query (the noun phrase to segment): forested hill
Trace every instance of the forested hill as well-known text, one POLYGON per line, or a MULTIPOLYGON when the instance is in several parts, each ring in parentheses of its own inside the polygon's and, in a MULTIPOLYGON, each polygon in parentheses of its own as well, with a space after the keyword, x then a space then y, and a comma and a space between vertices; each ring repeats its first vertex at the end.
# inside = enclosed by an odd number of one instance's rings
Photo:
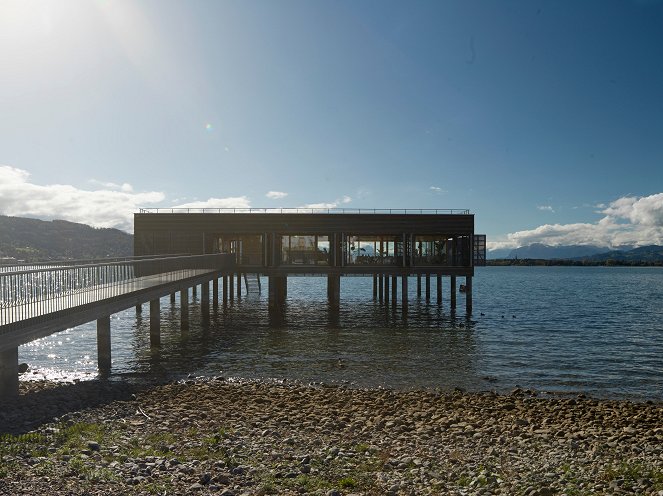
POLYGON ((94 228, 87 225, 60 220, 46 221, 34 219, 15 217, 0 216, 0 258, 7 257, 13 257, 19 260, 32 261, 74 259, 84 259, 129 256, 133 254, 133 236, 120 230, 107 228, 94 228))

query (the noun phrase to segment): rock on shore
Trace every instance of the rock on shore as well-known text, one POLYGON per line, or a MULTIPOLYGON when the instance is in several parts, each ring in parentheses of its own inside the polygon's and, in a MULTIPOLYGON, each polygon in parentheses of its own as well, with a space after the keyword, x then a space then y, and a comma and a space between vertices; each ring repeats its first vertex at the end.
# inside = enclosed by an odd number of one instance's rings
POLYGON ((577 398, 538 398, 518 390, 511 394, 373 390, 278 385, 252 382, 211 381, 158 385, 148 388, 98 384, 63 400, 48 404, 59 393, 39 391, 24 396, 14 407, 0 406, 0 429, 14 434, 3 436, 0 446, 0 494, 216 494, 223 495, 304 494, 333 495, 364 494, 416 495, 421 494, 498 494, 538 496, 560 494, 663 494, 663 405, 577 398), (36 420, 51 411, 59 417, 43 424, 36 420), (35 416, 34 398, 40 398, 41 413, 35 416))

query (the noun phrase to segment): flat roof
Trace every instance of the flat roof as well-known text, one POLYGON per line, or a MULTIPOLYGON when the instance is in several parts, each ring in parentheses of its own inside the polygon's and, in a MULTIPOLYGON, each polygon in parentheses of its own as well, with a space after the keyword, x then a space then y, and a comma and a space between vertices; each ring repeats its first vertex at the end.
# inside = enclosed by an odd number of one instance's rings
POLYGON ((308 208, 304 207, 288 208, 212 208, 206 207, 204 208, 140 208, 138 213, 145 214, 176 213, 180 214, 185 213, 219 213, 230 214, 234 213, 289 214, 382 214, 415 215, 419 214, 424 215, 470 215, 470 209, 379 209, 357 208, 320 208, 316 207, 308 208))

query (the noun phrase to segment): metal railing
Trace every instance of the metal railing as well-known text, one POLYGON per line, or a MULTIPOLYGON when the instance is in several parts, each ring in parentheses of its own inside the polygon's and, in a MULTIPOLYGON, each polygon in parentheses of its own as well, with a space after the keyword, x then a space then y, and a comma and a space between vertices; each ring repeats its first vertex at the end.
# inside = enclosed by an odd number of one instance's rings
POLYGON ((59 268, 71 266, 97 264, 102 264, 116 262, 127 262, 169 257, 184 256, 190 256, 186 253, 177 253, 179 254, 155 255, 133 256, 91 259, 83 259, 61 260, 55 261, 51 260, 28 262, 18 260, 14 262, 0 265, 0 273, 5 272, 25 271, 50 268, 59 268))
POLYGON ((6 324, 93 302, 102 299, 121 295, 127 292, 128 286, 143 278, 168 275, 168 281, 183 279, 200 270, 221 270, 229 267, 232 263, 232 256, 223 254, 183 256, 138 257, 122 261, 98 263, 85 263, 74 265, 51 263, 47 266, 25 270, 14 270, 0 273, 0 328, 6 324))
POLYGON ((296 208, 140 208, 138 213, 258 213, 283 214, 378 214, 437 215, 445 214, 460 215, 470 215, 469 209, 375 209, 353 208, 332 208, 298 207, 296 208))

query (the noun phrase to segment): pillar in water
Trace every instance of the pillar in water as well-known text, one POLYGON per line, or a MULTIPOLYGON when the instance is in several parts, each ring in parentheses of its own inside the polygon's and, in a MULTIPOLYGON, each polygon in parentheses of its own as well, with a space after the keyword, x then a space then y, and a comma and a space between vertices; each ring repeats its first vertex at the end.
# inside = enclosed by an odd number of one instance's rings
POLYGON ((111 346, 110 323, 110 316, 104 316, 104 317, 97 319, 97 337, 98 359, 98 369, 101 374, 109 374, 111 367, 111 346))
POLYGON ((0 398, 4 400, 17 397, 19 392, 18 367, 18 347, 16 346, 0 352, 0 398))

